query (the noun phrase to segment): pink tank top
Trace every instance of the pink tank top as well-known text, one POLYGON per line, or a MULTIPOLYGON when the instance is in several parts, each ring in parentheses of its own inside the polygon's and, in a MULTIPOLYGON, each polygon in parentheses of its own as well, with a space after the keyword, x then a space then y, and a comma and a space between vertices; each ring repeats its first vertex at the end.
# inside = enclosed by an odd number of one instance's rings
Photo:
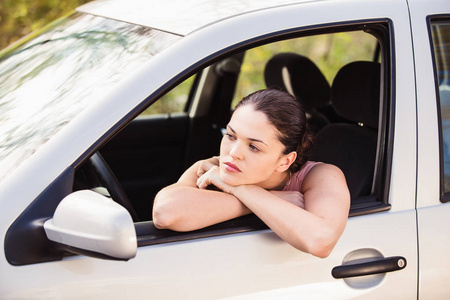
POLYGON ((319 163, 319 162, 308 161, 299 171, 291 175, 290 181, 283 189, 283 191, 301 191, 302 184, 304 179, 308 173, 315 165, 319 163))

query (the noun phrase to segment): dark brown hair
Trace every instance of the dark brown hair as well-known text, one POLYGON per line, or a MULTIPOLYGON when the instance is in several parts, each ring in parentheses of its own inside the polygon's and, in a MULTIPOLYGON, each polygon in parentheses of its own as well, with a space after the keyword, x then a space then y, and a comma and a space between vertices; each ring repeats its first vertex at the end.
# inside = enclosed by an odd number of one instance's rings
POLYGON ((312 148, 312 136, 309 131, 305 113, 299 101, 289 93, 280 90, 272 89, 265 89, 254 92, 243 98, 237 105, 235 110, 244 105, 251 105, 255 111, 259 111, 265 114, 269 121, 278 131, 278 138, 285 147, 283 154, 287 154, 293 151, 297 151, 297 156, 296 160, 290 167, 291 172, 298 172, 304 164, 308 161, 309 155, 312 148))

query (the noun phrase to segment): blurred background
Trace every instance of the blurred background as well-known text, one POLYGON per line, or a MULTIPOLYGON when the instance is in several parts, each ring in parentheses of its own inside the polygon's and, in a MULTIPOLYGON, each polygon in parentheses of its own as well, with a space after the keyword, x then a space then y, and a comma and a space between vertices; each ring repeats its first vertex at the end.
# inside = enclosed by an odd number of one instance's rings
POLYGON ((43 27, 49 23, 73 11, 78 6, 91 0, 0 0, 0 49, 3 49, 9 45, 35 30, 43 27))

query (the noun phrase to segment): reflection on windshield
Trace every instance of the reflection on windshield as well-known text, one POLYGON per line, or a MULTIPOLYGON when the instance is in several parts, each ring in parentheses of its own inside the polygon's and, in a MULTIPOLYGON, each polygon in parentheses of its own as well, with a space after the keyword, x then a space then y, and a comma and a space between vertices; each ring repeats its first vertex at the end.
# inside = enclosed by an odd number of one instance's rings
POLYGON ((25 43, 13 51, 5 54, 0 60, 0 181, 14 168, 91 103, 113 88, 116 83, 156 54, 176 41, 179 37, 147 28, 88 15, 75 14, 32 40, 25 43))

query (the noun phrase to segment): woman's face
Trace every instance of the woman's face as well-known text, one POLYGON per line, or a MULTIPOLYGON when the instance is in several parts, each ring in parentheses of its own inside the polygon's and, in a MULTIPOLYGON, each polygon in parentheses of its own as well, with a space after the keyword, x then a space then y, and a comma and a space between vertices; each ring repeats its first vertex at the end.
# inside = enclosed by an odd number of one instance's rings
POLYGON ((273 176, 279 175, 287 169, 285 168, 278 168, 285 162, 284 146, 277 137, 277 129, 272 125, 268 123, 268 119, 264 113, 254 110, 252 104, 248 104, 238 108, 234 113, 226 129, 226 133, 222 140, 220 150, 220 175, 222 180, 226 183, 234 186, 246 184, 254 184, 266 188, 273 188, 267 185, 273 180, 273 176))

